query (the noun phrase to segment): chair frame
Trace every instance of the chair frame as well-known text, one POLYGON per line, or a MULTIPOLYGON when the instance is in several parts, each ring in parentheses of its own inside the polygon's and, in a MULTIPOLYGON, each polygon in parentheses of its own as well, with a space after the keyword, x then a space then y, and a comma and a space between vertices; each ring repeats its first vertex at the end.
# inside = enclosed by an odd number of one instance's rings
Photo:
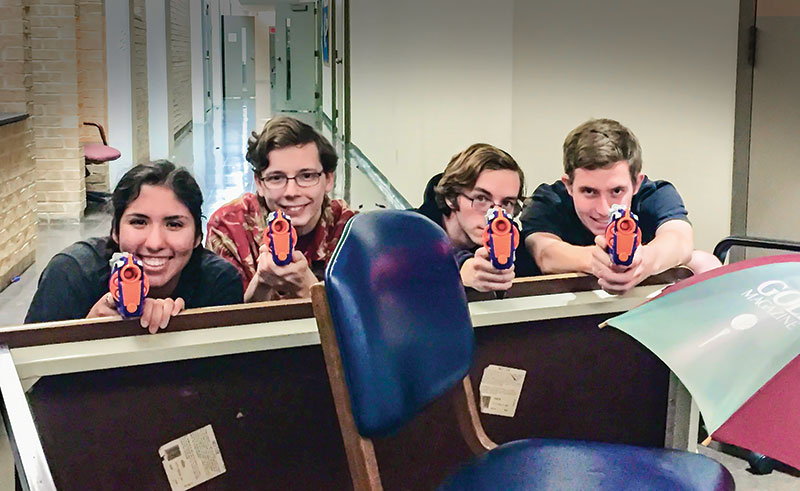
POLYGON ((96 127, 99 131, 103 145, 109 146, 108 145, 107 140, 103 126, 101 124, 93 122, 83 122, 83 125, 88 126, 92 126, 96 127))
MULTIPOLYGON (((324 284, 320 282, 311 287, 311 297, 318 328, 329 380, 342 435, 353 486, 356 491, 369 490, 383 490, 377 460, 372 440, 360 435, 354 421, 351 404, 335 330, 324 284)), ((469 448, 476 456, 498 447, 489 437, 481 423, 469 374, 451 390, 459 429, 469 448)))

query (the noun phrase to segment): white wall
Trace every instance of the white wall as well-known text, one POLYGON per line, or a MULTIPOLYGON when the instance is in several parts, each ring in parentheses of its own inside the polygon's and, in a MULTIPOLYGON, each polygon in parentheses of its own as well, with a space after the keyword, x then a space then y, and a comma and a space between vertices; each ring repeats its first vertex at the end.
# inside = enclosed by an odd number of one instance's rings
POLYGON ((509 149, 511 144, 511 117, 513 0, 453 0, 408 0, 402 1, 351 0, 351 77, 352 139, 408 201, 416 206, 421 203, 424 187, 429 177, 442 170, 452 155, 478 140, 509 149))
POLYGON ((194 124, 202 124, 205 120, 203 58, 204 58, 203 47, 202 19, 204 14, 203 9, 203 5, 201 1, 190 2, 190 41, 191 49, 190 54, 191 58, 192 100, 192 120, 194 124))
POLYGON ((709 250, 729 232, 731 188, 738 9, 738 1, 724 0, 658 2, 637 0, 608 0, 604 2, 565 0, 553 2, 517 0, 514 11, 513 155, 525 170, 531 192, 539 182, 556 180, 563 173, 561 144, 569 131, 591 117, 611 117, 631 128, 643 147, 643 170, 649 177, 672 181, 683 196, 695 228, 696 246, 709 250))
POLYGON ((738 208, 747 212, 747 235, 800 241, 800 195, 797 191, 800 172, 797 163, 797 156, 800 151, 800 96, 796 88, 800 80, 800 2, 785 0, 760 0, 757 13, 758 39, 757 55, 753 77, 748 201, 738 208))
POLYGON ((109 175, 110 185, 112 190, 124 172, 132 166, 133 148, 132 139, 133 131, 132 120, 131 44, 128 0, 106 0, 105 7, 107 86, 108 128, 108 144, 121 152, 121 157, 117 160, 109 163, 109 175))
POLYGON ((167 86, 167 52, 166 29, 166 9, 163 0, 147 0, 146 6, 147 36, 148 100, 150 158, 154 160, 169 158, 171 136, 169 130, 169 117, 168 113, 169 101, 167 86))
POLYGON ((428 177, 442 170, 452 154, 475 142, 484 141, 509 150, 525 170, 530 194, 540 182, 554 182, 562 173, 561 146, 566 133, 590 117, 611 117, 630 127, 642 142, 645 173, 653 178, 673 181, 683 196, 695 227, 697 247, 708 249, 729 233, 738 11, 738 1, 724 0, 662 2, 635 0, 584 1, 504 0, 498 2, 445 0, 427 1, 351 0, 352 139, 411 203, 418 205, 428 177))

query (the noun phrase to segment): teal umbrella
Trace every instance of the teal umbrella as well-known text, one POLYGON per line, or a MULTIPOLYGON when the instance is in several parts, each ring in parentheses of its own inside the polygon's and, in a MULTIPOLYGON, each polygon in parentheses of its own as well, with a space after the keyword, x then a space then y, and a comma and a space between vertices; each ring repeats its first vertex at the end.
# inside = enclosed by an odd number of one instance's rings
POLYGON ((661 295, 637 308, 609 320, 607 324, 626 332, 660 357, 680 379, 696 401, 712 438, 756 451, 796 467, 800 467, 800 334, 800 254, 759 258, 735 263, 686 280, 666 289, 661 295))

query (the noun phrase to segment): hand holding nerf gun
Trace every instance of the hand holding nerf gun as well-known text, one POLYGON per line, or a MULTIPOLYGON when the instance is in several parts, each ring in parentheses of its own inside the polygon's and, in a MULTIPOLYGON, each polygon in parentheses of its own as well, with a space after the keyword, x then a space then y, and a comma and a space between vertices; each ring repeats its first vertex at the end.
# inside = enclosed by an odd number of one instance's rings
POLYGON ((598 284, 604 290, 613 294, 624 294, 639 283, 650 274, 645 262, 645 246, 642 245, 641 230, 638 224, 638 218, 625 207, 620 205, 613 205, 609 213, 609 221, 604 234, 595 237, 595 245, 592 252, 591 273, 598 278, 598 284))
POLYGON ((633 260, 636 251, 641 242, 641 232, 638 223, 638 217, 632 213, 623 205, 615 205, 611 207, 609 214, 609 223, 606 229, 605 236, 607 247, 613 264, 620 266, 630 266, 633 260))
POLYGON ((268 290, 274 290, 279 296, 300 297, 308 297, 310 286, 317 281, 310 269, 307 261, 304 255, 296 249, 298 237, 295 229, 292 225, 290 217, 279 209, 270 213, 267 218, 266 228, 264 232, 255 276, 256 284, 251 283, 244 295, 246 301, 264 300, 269 299, 268 290))
POLYGON ((182 298, 147 298, 146 296, 150 291, 150 285, 141 260, 130 253, 123 253, 114 255, 111 265, 112 270, 109 281, 109 291, 98 300, 88 313, 87 318, 112 316, 118 313, 124 318, 130 318, 139 317, 141 326, 148 329, 151 334, 167 327, 171 317, 176 315, 184 309, 185 303, 182 298))
POLYGON ((516 248, 519 243, 519 232, 510 217, 501 208, 492 208, 486 214, 487 224, 483 233, 483 247, 479 247, 472 258, 466 260, 461 267, 461 276, 463 284, 481 292, 494 291, 499 295, 509 289, 514 276, 513 268, 516 248))
POLYGON ((297 232, 291 224, 291 220, 282 211, 278 210, 270 213, 267 219, 267 224, 262 241, 263 244, 267 244, 275 264, 279 266, 285 266, 291 263, 294 249, 297 239, 297 232))
POLYGON ((114 262, 109 282, 109 290, 116 305, 117 310, 123 318, 138 317, 142 316, 145 303, 145 298, 149 290, 149 283, 142 262, 130 253, 124 253, 114 262))
POLYGON ((492 264, 496 269, 501 270, 509 269, 513 266, 515 258, 515 251, 519 244, 519 232, 511 219, 504 209, 495 207, 488 210, 486 216, 487 225, 484 230, 483 237, 484 246, 489 254, 489 258, 492 264))

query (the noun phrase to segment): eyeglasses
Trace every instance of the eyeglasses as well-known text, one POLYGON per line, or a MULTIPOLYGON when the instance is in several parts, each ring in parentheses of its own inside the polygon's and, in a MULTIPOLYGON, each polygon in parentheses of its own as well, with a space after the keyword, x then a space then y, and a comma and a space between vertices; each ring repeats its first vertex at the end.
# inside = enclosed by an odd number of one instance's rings
POLYGON ((517 200, 510 201, 508 200, 500 204, 496 203, 484 195, 479 195, 473 198, 463 193, 459 193, 465 198, 470 201, 473 209, 481 213, 486 213, 491 208, 495 206, 503 209, 507 213, 512 216, 516 215, 519 206, 517 200))
POLYGON ((324 171, 315 172, 313 171, 304 171, 297 174, 293 177, 289 177, 281 173, 270 174, 264 177, 259 177, 259 180, 269 189, 275 190, 284 188, 288 183, 289 180, 294 180, 297 186, 305 188, 311 187, 318 184, 324 171))

